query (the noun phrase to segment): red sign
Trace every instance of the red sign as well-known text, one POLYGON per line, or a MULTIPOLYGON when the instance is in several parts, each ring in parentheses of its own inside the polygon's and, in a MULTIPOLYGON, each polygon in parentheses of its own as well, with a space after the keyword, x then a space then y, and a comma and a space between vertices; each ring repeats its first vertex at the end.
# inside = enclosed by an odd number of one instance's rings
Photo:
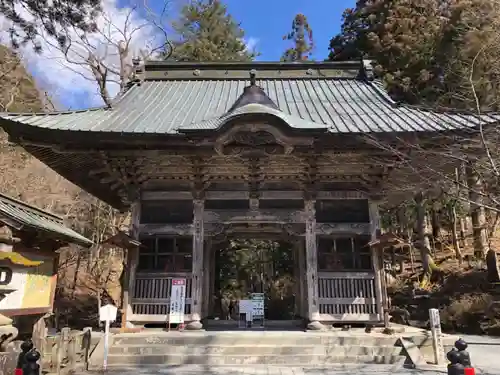
POLYGON ((186 281, 186 279, 173 279, 172 281, 172 285, 185 285, 186 281))

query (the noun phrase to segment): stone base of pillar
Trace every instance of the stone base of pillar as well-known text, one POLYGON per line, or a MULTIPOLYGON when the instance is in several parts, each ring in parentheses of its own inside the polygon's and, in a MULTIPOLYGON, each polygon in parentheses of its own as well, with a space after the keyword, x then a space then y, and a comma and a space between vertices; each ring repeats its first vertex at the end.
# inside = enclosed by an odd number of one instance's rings
POLYGON ((317 321, 310 321, 307 325, 307 330, 315 331, 326 330, 326 328, 321 322, 317 321))
POLYGON ((196 320, 192 321, 187 324, 186 325, 185 329, 188 330, 199 330, 203 329, 203 325, 199 320, 196 320))

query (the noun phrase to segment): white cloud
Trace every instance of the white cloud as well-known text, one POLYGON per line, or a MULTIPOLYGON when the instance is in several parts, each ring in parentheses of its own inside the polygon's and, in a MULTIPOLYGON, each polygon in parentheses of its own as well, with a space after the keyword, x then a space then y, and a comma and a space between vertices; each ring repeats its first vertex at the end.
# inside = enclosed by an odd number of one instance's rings
MULTIPOLYGON (((49 92, 55 103, 61 103, 65 104, 76 103, 78 107, 96 106, 103 105, 97 85, 88 66, 85 62, 91 51, 112 71, 120 71, 120 59, 118 55, 118 47, 120 43, 130 40, 130 53, 126 62, 130 64, 132 58, 150 52, 152 48, 159 46, 160 35, 156 32, 156 28, 136 11, 130 8, 119 8, 116 0, 103 0, 103 13, 97 20, 98 27, 101 32, 90 36, 83 42, 76 30, 69 33, 70 39, 75 41, 69 51, 68 57, 74 63, 70 63, 54 41, 46 38, 42 42, 43 51, 41 55, 35 53, 30 45, 21 48, 21 54, 29 70, 41 84, 44 90, 49 92), (122 33, 126 24, 133 35, 122 33)), ((11 23, 4 18, 0 18, 0 42, 8 44, 9 36, 7 31, 11 23)), ((112 98, 119 92, 118 77, 113 73, 109 74, 108 88, 112 98)))
POLYGON ((258 38, 250 37, 248 38, 244 38, 244 42, 247 51, 254 51, 256 48, 259 41, 259 39, 258 38))

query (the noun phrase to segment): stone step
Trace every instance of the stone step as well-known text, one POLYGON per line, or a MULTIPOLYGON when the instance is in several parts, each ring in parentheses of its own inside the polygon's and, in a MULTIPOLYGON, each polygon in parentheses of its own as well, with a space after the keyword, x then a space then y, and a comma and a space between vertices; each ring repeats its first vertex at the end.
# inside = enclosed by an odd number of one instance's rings
POLYGON ((306 366, 310 365, 321 366, 332 364, 346 363, 361 364, 359 363, 372 364, 390 364, 401 363, 406 357, 397 355, 385 356, 359 355, 280 355, 276 356, 270 355, 259 356, 239 355, 177 355, 142 355, 138 356, 128 355, 110 355, 108 358, 108 366, 116 368, 135 366, 141 367, 146 366, 157 366, 166 365, 170 366, 181 365, 203 365, 210 366, 233 365, 270 365, 293 366, 306 366))
POLYGON ((235 334, 229 334, 225 335, 221 334, 214 335, 183 332, 174 334, 159 334, 153 335, 123 334, 115 335, 113 339, 114 345, 120 346, 133 345, 140 345, 144 346, 153 345, 178 346, 203 346, 210 345, 233 346, 252 346, 256 344, 279 346, 290 346, 301 345, 306 342, 309 345, 321 345, 332 346, 336 345, 371 346, 392 346, 397 342, 398 336, 384 336, 380 335, 374 336, 359 336, 351 335, 339 336, 312 334, 307 333, 282 335, 278 334, 274 335, 269 333, 263 334, 258 333, 241 335, 235 334))
POLYGON ((193 355, 197 356, 208 355, 230 355, 266 356, 269 355, 275 356, 284 355, 327 355, 359 356, 363 355, 378 356, 384 356, 399 355, 401 351, 401 347, 389 346, 368 346, 334 345, 330 346, 320 345, 300 345, 295 346, 291 345, 282 346, 270 345, 259 345, 246 346, 248 345, 237 345, 227 346, 217 345, 195 346, 147 345, 113 345, 110 349, 110 354, 139 356, 146 355, 183 355, 187 357, 193 355))
POLYGON ((368 366, 365 364, 354 364, 344 363, 342 364, 330 364, 326 366, 303 365, 299 366, 259 365, 241 365, 237 366, 231 365, 212 366, 208 367, 204 365, 191 365, 171 366, 167 365, 129 366, 125 365, 119 366, 112 365, 108 367, 107 374, 126 375, 150 375, 154 371, 158 371, 158 374, 174 374, 191 375, 195 374, 228 375, 277 375, 336 374, 340 375, 351 374, 359 375, 360 374, 382 374, 384 375, 397 373, 401 375, 401 367, 397 364, 378 364, 375 366, 368 366))

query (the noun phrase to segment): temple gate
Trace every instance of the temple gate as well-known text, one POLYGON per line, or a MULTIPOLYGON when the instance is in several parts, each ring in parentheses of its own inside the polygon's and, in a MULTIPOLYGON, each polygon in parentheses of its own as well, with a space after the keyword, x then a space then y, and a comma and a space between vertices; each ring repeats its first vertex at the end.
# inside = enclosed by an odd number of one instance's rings
POLYGON ((312 322, 353 322, 380 323, 383 318, 381 302, 382 292, 377 254, 372 254, 367 244, 376 233, 378 220, 375 202, 370 200, 365 193, 349 191, 319 191, 313 199, 305 199, 301 191, 263 191, 257 202, 251 202, 247 191, 217 191, 207 190, 202 199, 189 199, 190 192, 143 192, 141 201, 136 204, 135 218, 140 242, 144 245, 131 257, 129 294, 131 308, 127 317, 129 321, 139 323, 161 323, 167 320, 171 282, 172 278, 181 277, 188 279, 188 293, 186 303, 187 321, 197 322, 210 314, 210 300, 214 294, 215 253, 212 244, 230 235, 240 238, 287 238, 294 243, 294 257, 298 278, 297 283, 296 308, 299 316, 312 322))
MULTIPOLYGON (((66 178, 117 209, 132 212, 131 234, 143 244, 129 253, 127 274, 125 278, 122 315, 128 326, 167 322, 172 277, 185 277, 188 281, 186 311, 187 328, 199 329, 203 318, 210 315, 210 301, 214 286, 214 244, 229 237, 255 238, 259 236, 293 242, 297 280, 295 311, 308 322, 311 329, 321 329, 322 323, 351 322, 374 324, 383 323, 387 304, 380 254, 371 252, 367 244, 377 236, 379 229, 378 204, 387 194, 387 186, 404 184, 411 174, 390 149, 404 148, 404 141, 419 139, 424 147, 436 149, 453 143, 457 133, 497 124, 498 114, 472 116, 456 112, 442 112, 395 103, 375 80, 367 62, 350 62, 250 63, 212 63, 136 62, 135 77, 109 108, 42 114, 0 114, 0 124, 14 141, 66 178)), ((430 163, 429 155, 424 155, 422 163, 430 163)), ((453 162, 444 167, 454 169, 453 162)))

